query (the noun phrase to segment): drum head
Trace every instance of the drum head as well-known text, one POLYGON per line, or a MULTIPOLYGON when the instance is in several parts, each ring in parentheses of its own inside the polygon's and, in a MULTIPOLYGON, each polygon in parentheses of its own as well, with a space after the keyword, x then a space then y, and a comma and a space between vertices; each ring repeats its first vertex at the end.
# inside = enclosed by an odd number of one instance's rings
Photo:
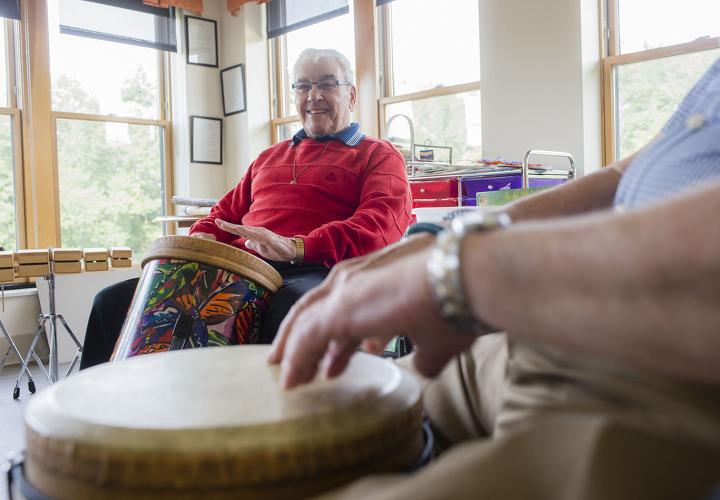
POLYGON ((29 482, 42 491, 67 493, 67 498, 120 496, 178 498, 197 496, 285 498, 317 493, 372 471, 400 471, 412 464, 422 450, 420 387, 415 379, 387 360, 361 353, 355 354, 346 372, 335 380, 319 380, 288 392, 279 388, 279 368, 265 363, 268 346, 239 346, 222 348, 190 350, 137 357, 118 364, 102 365, 82 372, 39 393, 28 406, 25 419, 28 442, 26 469, 29 482))
POLYGON ((249 253, 227 244, 203 238, 184 236, 164 236, 154 241, 142 262, 143 268, 149 260, 160 259, 177 259, 201 263, 217 267, 255 281, 274 293, 279 289, 283 281, 281 275, 265 261, 249 253))

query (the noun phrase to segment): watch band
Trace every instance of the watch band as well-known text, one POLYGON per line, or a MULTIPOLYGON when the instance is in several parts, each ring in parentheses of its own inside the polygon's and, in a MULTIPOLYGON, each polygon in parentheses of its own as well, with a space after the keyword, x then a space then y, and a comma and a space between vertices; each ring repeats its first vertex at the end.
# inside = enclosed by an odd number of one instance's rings
POLYGON ((291 238, 295 246, 296 254, 295 259, 291 260, 291 264, 295 264, 304 261, 305 248, 304 244, 304 240, 300 237, 295 236, 291 238))
POLYGON ((474 214, 453 219, 450 228, 440 233, 437 237, 435 246, 431 251, 427 261, 427 270, 436 303, 443 318, 457 331, 474 335, 481 335, 498 330, 474 317, 469 306, 462 275, 461 262, 461 248, 465 237, 470 233, 490 230, 506 227, 512 223, 508 214, 502 213, 474 214))

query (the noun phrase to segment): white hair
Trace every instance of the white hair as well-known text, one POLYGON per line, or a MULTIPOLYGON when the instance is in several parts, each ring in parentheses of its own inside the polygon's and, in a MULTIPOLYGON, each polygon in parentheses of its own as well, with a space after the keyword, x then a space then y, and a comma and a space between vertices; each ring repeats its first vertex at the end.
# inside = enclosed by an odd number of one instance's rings
POLYGON ((352 84, 355 85, 355 75, 349 60, 340 52, 334 49, 320 49, 308 48, 301 52, 293 66, 293 81, 296 81, 299 67, 303 63, 307 60, 318 61, 316 60, 327 58, 335 59, 338 63, 341 69, 344 74, 344 78, 352 84))

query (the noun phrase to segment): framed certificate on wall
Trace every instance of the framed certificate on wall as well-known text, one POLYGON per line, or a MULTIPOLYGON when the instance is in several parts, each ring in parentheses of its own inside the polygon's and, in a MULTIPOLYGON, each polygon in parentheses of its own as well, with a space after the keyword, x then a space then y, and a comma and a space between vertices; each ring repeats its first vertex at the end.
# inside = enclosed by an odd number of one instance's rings
POLYGON ((218 56, 217 23, 215 20, 207 19, 191 16, 185 16, 185 26, 187 61, 188 64, 200 65, 211 67, 218 67, 218 56))
POLYGON ((190 131, 191 163, 222 164, 222 152, 223 148, 222 133, 222 119, 209 117, 197 116, 190 116, 190 131))
POLYGON ((244 67, 243 63, 224 69, 220 71, 222 96, 224 116, 227 116, 246 111, 246 93, 244 67))

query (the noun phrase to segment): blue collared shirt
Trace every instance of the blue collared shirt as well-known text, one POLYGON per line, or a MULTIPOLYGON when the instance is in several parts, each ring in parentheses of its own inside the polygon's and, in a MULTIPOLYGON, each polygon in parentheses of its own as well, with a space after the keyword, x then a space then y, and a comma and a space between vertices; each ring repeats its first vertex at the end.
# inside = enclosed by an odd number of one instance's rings
POLYGON ((639 207, 681 192, 693 186, 720 180, 720 58, 712 66, 683 100, 676 111, 664 127, 661 136, 638 155, 628 167, 621 178, 613 205, 625 208, 639 207))
MULTIPOLYGON (((360 130, 359 123, 351 123, 348 127, 335 134, 314 138, 315 140, 322 141, 328 141, 334 139, 339 140, 348 146, 353 147, 360 143, 366 136, 360 130)), ((299 144, 304 139, 309 137, 304 129, 300 129, 292 138, 292 146, 299 144)))

